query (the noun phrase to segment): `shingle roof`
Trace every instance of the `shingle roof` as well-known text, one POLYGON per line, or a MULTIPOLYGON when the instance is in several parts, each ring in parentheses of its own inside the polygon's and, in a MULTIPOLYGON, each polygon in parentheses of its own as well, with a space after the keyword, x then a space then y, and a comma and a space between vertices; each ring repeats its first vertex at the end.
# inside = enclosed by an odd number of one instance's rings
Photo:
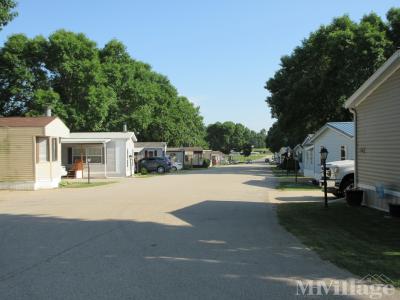
POLYGON ((135 142, 135 147, 146 148, 165 148, 167 144, 165 143, 167 142, 137 142, 136 144, 135 142))
POLYGON ((167 150, 167 152, 180 152, 184 151, 184 148, 172 147, 168 147, 167 150))
POLYGON ((57 118, 53 116, 53 117, 42 116, 40 117, 0 117, 0 127, 44 127, 57 118))
POLYGON ((354 122, 328 122, 327 125, 328 126, 342 132, 343 133, 351 137, 355 136, 354 135, 354 122))
POLYGON ((134 133, 135 132, 74 132, 70 133, 70 138, 79 139, 86 139, 84 138, 91 139, 132 139, 136 142, 136 137, 134 133))

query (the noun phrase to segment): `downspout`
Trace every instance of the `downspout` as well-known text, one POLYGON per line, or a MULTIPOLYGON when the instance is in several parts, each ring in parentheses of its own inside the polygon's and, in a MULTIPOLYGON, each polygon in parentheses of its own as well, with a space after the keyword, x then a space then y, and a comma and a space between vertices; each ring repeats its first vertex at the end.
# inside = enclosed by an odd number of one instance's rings
POLYGON ((356 108, 349 108, 350 112, 353 114, 354 128, 354 137, 355 147, 354 162, 355 160, 354 167, 354 187, 357 187, 358 185, 358 135, 357 116, 357 111, 354 109, 356 108))

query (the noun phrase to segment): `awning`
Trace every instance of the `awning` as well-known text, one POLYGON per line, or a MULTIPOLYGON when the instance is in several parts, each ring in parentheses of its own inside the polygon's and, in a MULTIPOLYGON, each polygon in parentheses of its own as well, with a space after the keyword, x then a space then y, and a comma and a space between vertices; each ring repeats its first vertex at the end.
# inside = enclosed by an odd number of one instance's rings
POLYGON ((134 150, 135 153, 139 153, 145 148, 143 147, 135 147, 134 150))
POLYGON ((112 140, 110 139, 92 138, 62 138, 61 141, 62 144, 102 144, 107 143, 112 140))

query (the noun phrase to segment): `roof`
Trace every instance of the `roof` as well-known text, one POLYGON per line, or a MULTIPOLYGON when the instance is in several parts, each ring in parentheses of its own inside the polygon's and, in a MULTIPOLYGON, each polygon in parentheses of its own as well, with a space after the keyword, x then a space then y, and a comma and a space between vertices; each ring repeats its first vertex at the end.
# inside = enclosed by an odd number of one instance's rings
POLYGON ((334 130, 350 138, 354 138, 354 122, 328 122, 322 127, 309 139, 309 143, 310 143, 317 139, 325 130, 329 128, 334 130))
POLYGON ((167 152, 182 152, 186 150, 184 148, 172 147, 173 148, 168 147, 167 150, 167 152))
POLYGON ((56 119, 58 118, 53 116, 52 117, 42 116, 40 117, 0 117, 0 127, 44 127, 56 119))
POLYGON ((328 122, 327 125, 351 137, 355 136, 354 135, 355 125, 354 127, 354 122, 328 122))
MULTIPOLYGON (((168 147, 167 150, 167 152, 176 152, 180 151, 178 152, 185 151, 203 151, 203 150, 203 148, 199 147, 168 147)), ((207 150, 204 150, 204 151, 208 151, 207 150)), ((211 151, 212 150, 208 150, 209 151, 211 151)))
POLYGON ((70 134, 70 138, 73 139, 131 139, 135 142, 137 140, 135 135, 134 132, 73 132, 71 133, 70 134))
POLYGON ((303 147, 307 145, 308 145, 308 144, 313 136, 313 134, 308 134, 304 140, 301 145, 303 147))
POLYGON ((201 147, 184 147, 183 149, 186 151, 203 151, 203 148, 201 147))
POLYGON ((135 144, 135 148, 165 148, 167 145, 167 143, 165 142, 136 142, 135 144))
POLYGON ((226 155, 222 152, 220 151, 212 151, 212 154, 222 155, 226 155))
POLYGON ((353 108, 357 106, 362 102, 387 79, 395 72, 400 68, 400 50, 398 50, 367 80, 363 83, 359 89, 345 102, 344 107, 347 108, 353 108))
POLYGON ((85 143, 86 144, 105 143, 106 143, 112 140, 110 139, 92 138, 62 138, 61 142, 64 144, 81 144, 85 143))

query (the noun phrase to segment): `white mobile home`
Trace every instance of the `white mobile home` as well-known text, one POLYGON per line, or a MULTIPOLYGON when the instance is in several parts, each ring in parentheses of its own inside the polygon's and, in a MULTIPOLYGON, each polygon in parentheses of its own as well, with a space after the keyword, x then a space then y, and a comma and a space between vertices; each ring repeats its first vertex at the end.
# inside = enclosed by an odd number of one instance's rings
POLYGON ((47 117, 0 117, 0 189, 34 190, 45 188, 55 188, 59 185, 63 171, 61 164, 61 155, 60 138, 69 136, 69 130, 66 126, 59 118, 49 116, 47 117))
POLYGON ((364 190, 364 200, 366 205, 387 211, 389 203, 400 204, 400 136, 399 132, 400 124, 400 51, 396 51, 394 55, 365 82, 345 103, 345 107, 351 110, 355 118, 356 139, 355 186, 364 190))
POLYGON ((167 147, 167 143, 165 142, 139 142, 135 143, 135 156, 136 160, 139 160, 143 158, 154 157, 163 157, 166 155, 167 147))
POLYGON ((70 134, 70 138, 62 138, 62 162, 67 168, 69 174, 75 177, 86 177, 88 172, 88 164, 90 160, 90 172, 92 177, 120 177, 131 176, 134 172, 135 168, 134 159, 134 144, 137 140, 135 134, 132 132, 76 132, 70 134), (77 164, 83 166, 82 174, 78 173, 80 168, 74 169, 77 164))
POLYGON ((317 180, 321 179, 321 168, 320 153, 321 147, 325 147, 329 151, 327 162, 342 160, 354 160, 354 122, 330 122, 325 125, 313 135, 305 140, 303 143, 303 172, 305 176, 313 178, 317 180))

